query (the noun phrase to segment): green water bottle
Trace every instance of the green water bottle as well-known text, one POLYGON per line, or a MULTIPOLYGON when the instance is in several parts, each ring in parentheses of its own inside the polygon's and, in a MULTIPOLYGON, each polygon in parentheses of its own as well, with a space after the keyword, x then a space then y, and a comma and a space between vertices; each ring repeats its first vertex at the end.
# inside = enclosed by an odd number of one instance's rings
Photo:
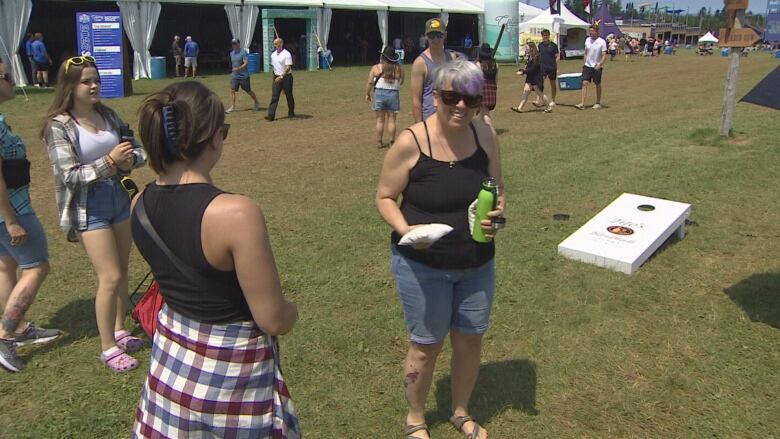
POLYGON ((479 193, 477 198, 476 215, 472 231, 472 239, 478 242, 486 243, 490 241, 485 237, 484 232, 481 226, 481 221, 489 218, 488 213, 496 208, 498 200, 498 184, 496 179, 492 177, 486 177, 482 183, 482 188, 479 193))

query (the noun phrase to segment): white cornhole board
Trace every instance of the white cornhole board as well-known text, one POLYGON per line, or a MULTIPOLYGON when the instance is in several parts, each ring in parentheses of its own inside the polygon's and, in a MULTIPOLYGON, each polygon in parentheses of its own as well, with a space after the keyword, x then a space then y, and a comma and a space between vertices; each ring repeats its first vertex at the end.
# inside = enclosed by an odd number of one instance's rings
POLYGON ((679 239, 685 236, 685 221, 690 215, 692 205, 667 200, 626 193, 624 193, 579 229, 558 245, 558 252, 565 257, 608 268, 628 274, 633 274, 673 233, 677 232, 679 239), (652 206, 653 210, 642 210, 639 206, 652 206))

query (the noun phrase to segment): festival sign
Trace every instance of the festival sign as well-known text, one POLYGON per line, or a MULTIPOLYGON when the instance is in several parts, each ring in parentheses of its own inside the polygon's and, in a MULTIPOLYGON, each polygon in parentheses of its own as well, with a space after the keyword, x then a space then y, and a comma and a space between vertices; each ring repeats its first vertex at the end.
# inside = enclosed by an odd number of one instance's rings
POLYGON ((123 69, 121 16, 119 12, 76 12, 77 49, 80 55, 89 54, 95 58, 101 81, 101 98, 115 98, 124 97, 123 69))
POLYGON ((629 274, 636 272, 643 263, 675 232, 680 239, 685 236, 685 222, 691 212, 691 205, 678 202, 627 193, 625 192, 579 229, 558 245, 558 252, 562 256, 629 274))
POLYGON ((780 0, 768 0, 767 8, 766 27, 764 35, 764 40, 771 42, 780 42, 780 0))

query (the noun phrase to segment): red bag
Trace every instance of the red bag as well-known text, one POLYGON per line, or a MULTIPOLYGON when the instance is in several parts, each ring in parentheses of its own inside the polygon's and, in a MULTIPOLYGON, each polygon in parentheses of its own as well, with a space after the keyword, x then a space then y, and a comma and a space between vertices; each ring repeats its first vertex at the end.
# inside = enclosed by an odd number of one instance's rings
POLYGON ((164 303, 164 299, 160 292, 159 284, 155 281, 152 281, 145 294, 138 302, 135 306, 132 312, 132 317, 141 327, 151 340, 156 330, 158 319, 158 315, 164 303))

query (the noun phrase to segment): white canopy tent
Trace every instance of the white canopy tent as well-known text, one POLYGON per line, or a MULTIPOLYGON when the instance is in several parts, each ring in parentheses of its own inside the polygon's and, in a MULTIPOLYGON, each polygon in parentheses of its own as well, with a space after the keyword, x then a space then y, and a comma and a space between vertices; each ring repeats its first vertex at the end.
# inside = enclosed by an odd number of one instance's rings
POLYGON ((0 53, 6 66, 7 71, 12 74, 15 84, 22 86, 27 85, 26 77, 21 58, 17 52, 26 29, 32 9, 32 0, 0 0, 0 53))
POLYGON ((527 22, 542 14, 544 11, 540 9, 525 3, 520 2, 518 5, 518 19, 519 17, 518 25, 522 27, 522 24, 527 22))
POLYGON ((719 42, 718 38, 714 36, 711 32, 708 32, 703 36, 698 39, 699 44, 700 43, 710 43, 715 44, 719 42))
POLYGON ((552 15, 550 8, 546 9, 542 13, 530 20, 519 24, 520 32, 525 32, 531 28, 547 28, 554 32, 563 32, 571 28, 578 28, 587 29, 590 25, 588 22, 584 21, 574 14, 563 5, 561 5, 561 15, 552 15))
POLYGON ((118 1, 117 4, 119 6, 122 19, 123 26, 134 52, 133 63, 133 75, 134 79, 151 78, 151 55, 149 51, 156 28, 161 8, 160 3, 156 2, 126 1, 118 1))

